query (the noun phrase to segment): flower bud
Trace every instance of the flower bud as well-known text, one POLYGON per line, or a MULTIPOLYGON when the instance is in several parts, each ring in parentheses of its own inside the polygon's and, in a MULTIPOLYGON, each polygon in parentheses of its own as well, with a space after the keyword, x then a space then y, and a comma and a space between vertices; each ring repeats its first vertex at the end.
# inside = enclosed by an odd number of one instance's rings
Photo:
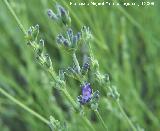
POLYGON ((95 111, 96 110, 98 109, 98 103, 91 103, 91 109, 95 111))
POLYGON ((85 75, 87 73, 90 66, 89 63, 84 63, 82 67, 81 73, 83 74, 81 75, 85 75))
POLYGON ((57 36, 56 40, 58 44, 63 44, 63 43, 65 39, 61 34, 57 36))
POLYGON ((58 18, 56 14, 50 9, 48 9, 47 14, 48 15, 50 19, 54 20, 58 20, 58 18))
POLYGON ((45 66, 49 69, 50 68, 52 68, 52 62, 50 56, 47 54, 45 54, 44 56, 45 60, 45 64, 44 62, 45 66))
POLYGON ((73 36, 72 43, 71 42, 72 46, 71 44, 72 48, 76 47, 78 39, 77 40, 77 36, 73 36))
POLYGON ((119 100, 120 94, 118 92, 116 87, 114 86, 112 86, 110 90, 107 95, 107 96, 112 98, 116 100, 119 100))
POLYGON ((64 81, 65 79, 65 72, 63 70, 59 70, 59 74, 60 80, 64 81))
POLYGON ((41 55, 44 49, 44 41, 45 40, 41 39, 38 44, 37 53, 39 55, 41 55))
POLYGON ((69 41, 66 39, 65 38, 63 42, 64 46, 68 47, 69 45, 69 41))
POLYGON ((77 39, 80 40, 81 36, 81 32, 78 32, 77 35, 77 39))
POLYGON ((39 25, 37 24, 36 26, 32 26, 28 29, 27 34, 27 41, 30 42, 36 41, 39 33, 39 25))
POLYGON ((92 38, 92 35, 90 30, 89 27, 83 26, 81 30, 82 35, 82 39, 87 42, 92 38))
POLYGON ((68 39, 69 37, 70 41, 73 39, 73 31, 70 27, 67 31, 68 39))
POLYGON ((62 22, 65 26, 67 26, 71 24, 71 19, 69 15, 69 12, 64 9, 61 5, 57 4, 56 6, 57 8, 58 14, 57 14, 60 18, 62 22))

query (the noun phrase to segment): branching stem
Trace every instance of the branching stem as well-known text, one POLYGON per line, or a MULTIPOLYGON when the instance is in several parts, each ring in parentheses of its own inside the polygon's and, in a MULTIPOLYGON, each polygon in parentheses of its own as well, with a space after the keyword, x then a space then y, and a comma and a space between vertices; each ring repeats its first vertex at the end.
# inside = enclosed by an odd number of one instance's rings
POLYGON ((108 131, 108 127, 107 126, 103 120, 98 110, 94 110, 94 111, 98 118, 101 122, 105 130, 106 131, 108 131))

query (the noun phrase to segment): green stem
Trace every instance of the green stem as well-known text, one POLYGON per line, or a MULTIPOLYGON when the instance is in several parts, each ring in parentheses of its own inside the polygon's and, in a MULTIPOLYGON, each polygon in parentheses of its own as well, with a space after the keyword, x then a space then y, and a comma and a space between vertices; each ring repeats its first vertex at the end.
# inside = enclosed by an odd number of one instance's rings
POLYGON ((27 33, 25 29, 21 23, 19 19, 11 7, 7 0, 3 0, 3 1, 5 4, 7 8, 10 12, 18 24, 19 27, 26 37, 27 33))
POLYGON ((57 76, 56 78, 56 73, 53 69, 49 69, 48 71, 56 83, 57 76))
POLYGON ((28 107, 19 101, 9 94, 4 90, 1 88, 0 89, 0 93, 1 93, 13 102, 21 107, 25 110, 29 112, 31 114, 36 117, 40 120, 48 125, 49 125, 50 122, 45 118, 39 114, 28 107))
POLYGON ((118 99, 117 101, 116 101, 122 114, 128 122, 131 127, 133 131, 137 131, 136 127, 134 125, 127 115, 126 114, 121 105, 118 99))
POLYGON ((79 64, 79 63, 76 56, 75 51, 73 54, 73 58, 74 64, 75 64, 79 74, 80 74, 80 69, 81 71, 79 64))
POLYGON ((78 111, 78 107, 76 103, 70 95, 68 91, 67 91, 65 87, 64 89, 62 89, 63 92, 72 105, 73 106, 75 111, 78 111))
POLYGON ((103 120, 98 110, 94 110, 94 111, 98 118, 101 122, 105 130, 106 131, 108 131, 108 127, 107 126, 103 120))
POLYGON ((86 123, 91 130, 91 131, 95 131, 94 127, 93 126, 92 124, 91 126, 91 122, 85 117, 87 116, 82 116, 83 121, 86 123))

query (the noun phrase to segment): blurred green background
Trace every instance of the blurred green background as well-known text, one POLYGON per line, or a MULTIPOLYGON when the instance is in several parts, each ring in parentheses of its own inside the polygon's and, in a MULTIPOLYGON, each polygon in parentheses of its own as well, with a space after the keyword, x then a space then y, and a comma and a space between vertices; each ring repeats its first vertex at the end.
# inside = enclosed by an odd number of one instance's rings
MULTIPOLYGON (((159 11, 160 13, 160 2, 157 0, 152 0, 156 4, 153 6, 146 6, 142 7, 134 6, 130 6, 126 7, 122 6, 115 6, 99 7, 89 6, 91 7, 70 6, 69 1, 76 2, 75 0, 60 0, 59 3, 66 7, 70 12, 72 19, 72 27, 75 32, 79 31, 83 25, 89 26, 95 38, 92 44, 93 53, 99 62, 100 68, 103 73, 109 73, 111 77, 111 81, 116 85, 121 95, 120 99, 124 110, 136 126, 147 131, 160 131, 160 98, 159 96, 160 90, 160 20, 159 11)), ((6 90, 11 95, 32 109, 48 119, 50 115, 61 121, 66 121, 68 126, 68 130, 77 131, 86 131, 88 130, 81 119, 70 110, 70 104, 68 101, 60 92, 49 86, 49 77, 42 67, 36 62, 33 51, 27 46, 22 32, 2 1, 0 1, 0 87, 6 90)), ((57 47, 55 40, 57 34, 64 31, 46 16, 46 12, 48 8, 56 9, 55 8, 52 0, 10 0, 9 2, 26 29, 33 25, 40 24, 40 35, 45 41, 46 48, 52 58, 54 67, 57 72, 60 68, 69 67, 72 63, 72 58, 57 47)), ((1 94, 0 95, 0 131, 50 131, 49 127, 14 103, 1 94)), ((99 110, 105 122, 108 126, 110 131, 127 131, 131 130, 128 124, 121 114, 119 110, 112 101, 108 100, 105 94, 102 91, 99 110)), ((69 79, 67 83, 69 88, 68 90, 74 99, 80 94, 79 82, 72 79, 69 79)), ((95 129, 101 131, 103 128, 93 112, 88 112, 88 117, 95 129)), ((94 89, 102 90, 98 85, 94 84, 94 89)), ((132 2, 141 2, 138 0, 132 0, 132 2)), ((131 0, 126 1, 131 2, 131 0)))

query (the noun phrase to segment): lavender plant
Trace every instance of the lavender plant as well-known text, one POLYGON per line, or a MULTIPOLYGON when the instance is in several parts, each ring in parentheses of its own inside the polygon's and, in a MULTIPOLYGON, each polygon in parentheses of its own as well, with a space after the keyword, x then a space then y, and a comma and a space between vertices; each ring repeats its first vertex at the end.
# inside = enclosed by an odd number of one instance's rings
MULTIPOLYGON (((86 104, 89 103, 90 103, 92 111, 93 109, 97 115, 99 119, 102 123, 105 129, 108 130, 107 126, 106 125, 103 120, 98 111, 98 105, 99 93, 98 89, 97 91, 93 93, 91 88, 90 83, 84 81, 87 79, 87 72, 89 68, 89 63, 84 63, 82 67, 82 69, 80 66, 76 56, 77 44, 78 42, 84 46, 87 46, 89 50, 89 57, 92 61, 91 62, 92 68, 91 72, 95 72, 95 77, 101 85, 105 87, 107 85, 108 90, 107 95, 112 98, 115 99, 122 113, 131 126, 133 130, 137 130, 132 123, 125 113, 119 102, 119 97, 120 95, 117 90, 115 86, 111 86, 110 84, 109 77, 108 75, 104 75, 100 73, 99 68, 98 62, 94 57, 91 49, 90 42, 92 38, 92 35, 90 31, 89 27, 83 26, 80 33, 79 31, 74 37, 72 29, 69 28, 67 31, 67 39, 62 35, 61 34, 57 36, 57 43, 61 46, 66 48, 70 50, 72 49, 73 50, 72 55, 73 55, 74 67, 69 67, 67 70, 66 75, 68 75, 78 80, 83 84, 81 85, 82 91, 82 95, 78 96, 77 99, 77 100, 81 106, 86 104)), ((50 13, 48 13, 48 15, 51 19, 50 14, 50 13)), ((51 10, 48 10, 48 12, 51 12, 51 10)))
MULTIPOLYGON (((99 107, 99 103, 101 94, 99 90, 93 91, 92 86, 94 86, 89 79, 89 75, 91 75, 93 80, 98 82, 101 87, 106 91, 107 96, 113 98, 117 104, 119 108, 123 115, 131 126, 132 130, 136 131, 137 130, 131 121, 125 113, 119 101, 120 94, 118 92, 115 86, 111 85, 111 83, 108 74, 102 74, 99 69, 99 65, 93 54, 91 46, 91 42, 93 37, 89 27, 83 26, 79 32, 75 33, 74 32, 71 27, 71 19, 69 15, 69 12, 64 9, 61 5, 57 4, 56 5, 57 12, 55 13, 49 8, 47 12, 49 18, 61 26, 62 24, 65 31, 57 35, 56 40, 57 44, 60 48, 65 50, 72 55, 73 62, 73 66, 69 66, 68 68, 60 69, 59 74, 55 72, 54 65, 49 55, 45 49, 45 43, 43 39, 39 38, 39 25, 32 26, 26 31, 7 1, 8 0, 3 0, 5 4, 17 22, 20 28, 24 34, 28 45, 33 49, 37 62, 42 65, 47 72, 51 75, 51 84, 65 95, 71 104, 76 113, 80 114, 80 118, 83 120, 90 130, 95 130, 85 114, 84 108, 89 106, 89 110, 93 110, 102 124, 105 130, 109 130, 107 126, 99 112, 100 108, 99 107), (77 98, 77 100, 71 97, 71 96, 67 89, 66 77, 70 77, 76 79, 81 83, 80 88, 81 86, 81 94, 77 98), (82 47, 83 60, 82 65, 77 58, 77 51, 82 47)), ((44 118, 16 100, 2 89, 0 89, 0 92, 26 110, 50 126, 52 130, 67 130, 66 124, 64 124, 54 119, 54 117, 50 116, 50 121, 44 118)))

